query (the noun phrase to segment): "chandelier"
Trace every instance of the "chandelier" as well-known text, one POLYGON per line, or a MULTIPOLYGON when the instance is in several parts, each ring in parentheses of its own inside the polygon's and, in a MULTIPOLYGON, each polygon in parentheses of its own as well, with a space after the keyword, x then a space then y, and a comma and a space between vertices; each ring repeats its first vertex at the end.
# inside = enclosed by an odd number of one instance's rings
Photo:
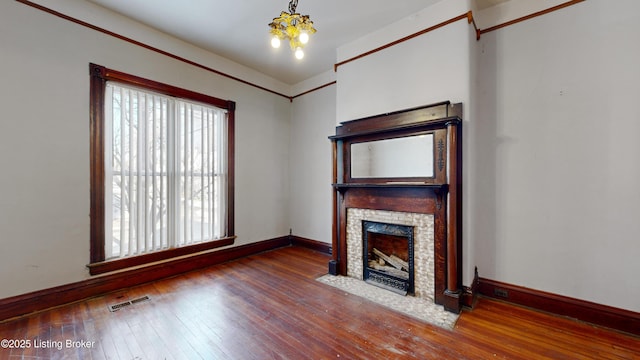
POLYGON ((313 26, 313 22, 310 20, 308 15, 301 15, 295 11, 299 0, 291 0, 289 3, 289 12, 282 11, 279 17, 273 19, 269 26, 271 28, 270 33, 272 35, 271 44, 273 48, 279 48, 282 41, 288 41, 291 49, 295 52, 295 57, 301 60, 304 56, 303 47, 309 40, 309 36, 317 31, 313 26))

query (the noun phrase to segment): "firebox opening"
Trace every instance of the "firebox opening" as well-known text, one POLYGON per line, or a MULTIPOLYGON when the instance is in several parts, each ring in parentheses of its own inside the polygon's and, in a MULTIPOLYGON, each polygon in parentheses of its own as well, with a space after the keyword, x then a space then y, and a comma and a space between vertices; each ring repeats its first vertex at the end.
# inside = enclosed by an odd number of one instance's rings
POLYGON ((372 284, 403 295, 414 294, 413 253, 413 227, 409 226, 363 221, 363 277, 365 281, 372 284))

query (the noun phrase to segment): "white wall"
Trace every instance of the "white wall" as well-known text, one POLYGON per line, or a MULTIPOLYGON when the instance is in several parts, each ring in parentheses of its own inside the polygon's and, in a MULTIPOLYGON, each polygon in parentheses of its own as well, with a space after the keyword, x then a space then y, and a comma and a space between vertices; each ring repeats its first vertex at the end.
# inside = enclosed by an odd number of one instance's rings
POLYGON ((290 201, 291 227, 294 235, 314 240, 331 243, 332 239, 332 152, 331 143, 328 137, 335 134, 335 110, 336 86, 332 85, 299 97, 293 101, 291 110, 290 171, 291 194, 290 201))
POLYGON ((486 8, 480 11, 473 10, 476 26, 480 29, 486 29, 499 24, 507 23, 507 22, 557 6, 567 2, 567 0, 509 0, 500 3, 497 5, 486 8))
MULTIPOLYGON (((341 122, 384 113, 447 100, 454 102, 468 102, 470 87, 469 40, 470 28, 465 19, 457 22, 370 55, 339 66, 337 72, 337 123, 341 122)), ((408 18, 393 24, 354 42, 338 48, 338 63, 444 21, 466 13, 470 9, 466 1, 444 0, 408 18)))
POLYGON ((471 239, 475 244, 475 260, 483 277, 635 311, 640 311, 640 288, 638 281, 640 270, 640 187, 640 140, 640 111, 637 105, 640 89, 640 2, 633 0, 590 0, 550 14, 483 35, 478 48, 478 98, 471 169, 477 181, 471 183, 471 239))
MULTIPOLYGON (((85 266, 89 261, 89 64, 93 62, 107 67, 218 97, 236 101, 236 221, 237 245, 263 240, 287 234, 289 227, 289 163, 288 158, 290 105, 289 100, 194 67, 97 32, 14 1, 1 1, 0 9, 0 106, 2 117, 0 121, 0 271, 0 298, 74 282, 89 277, 85 266)), ((107 22, 109 18, 127 31, 153 37, 154 45, 179 50, 181 56, 207 60, 202 51, 109 13, 90 13, 107 22)), ((75 2, 80 8, 84 2, 75 2)))

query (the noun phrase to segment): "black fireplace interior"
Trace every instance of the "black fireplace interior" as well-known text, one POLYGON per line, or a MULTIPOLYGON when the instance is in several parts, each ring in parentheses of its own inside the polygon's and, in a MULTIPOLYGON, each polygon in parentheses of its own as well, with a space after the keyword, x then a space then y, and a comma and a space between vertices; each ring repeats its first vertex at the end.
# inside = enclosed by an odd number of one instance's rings
POLYGON ((413 258, 414 248, 413 242, 414 234, 414 228, 410 226, 383 223, 363 220, 362 224, 363 232, 363 279, 367 282, 402 295, 414 294, 414 262, 413 258))

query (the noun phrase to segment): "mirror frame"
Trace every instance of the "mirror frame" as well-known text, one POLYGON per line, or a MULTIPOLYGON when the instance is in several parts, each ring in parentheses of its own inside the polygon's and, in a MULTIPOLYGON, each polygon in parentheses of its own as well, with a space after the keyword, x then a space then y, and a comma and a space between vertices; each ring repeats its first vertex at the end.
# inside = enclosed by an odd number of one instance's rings
POLYGON ((430 185, 447 184, 448 158, 448 127, 452 124, 460 124, 462 115, 462 104, 452 104, 448 102, 436 104, 354 120, 342 122, 336 129, 336 135, 329 137, 335 144, 334 178, 336 186, 365 184, 380 185, 430 185), (434 173, 432 177, 370 177, 360 178, 351 176, 351 144, 421 135, 434 133, 433 146, 433 155, 434 173))

